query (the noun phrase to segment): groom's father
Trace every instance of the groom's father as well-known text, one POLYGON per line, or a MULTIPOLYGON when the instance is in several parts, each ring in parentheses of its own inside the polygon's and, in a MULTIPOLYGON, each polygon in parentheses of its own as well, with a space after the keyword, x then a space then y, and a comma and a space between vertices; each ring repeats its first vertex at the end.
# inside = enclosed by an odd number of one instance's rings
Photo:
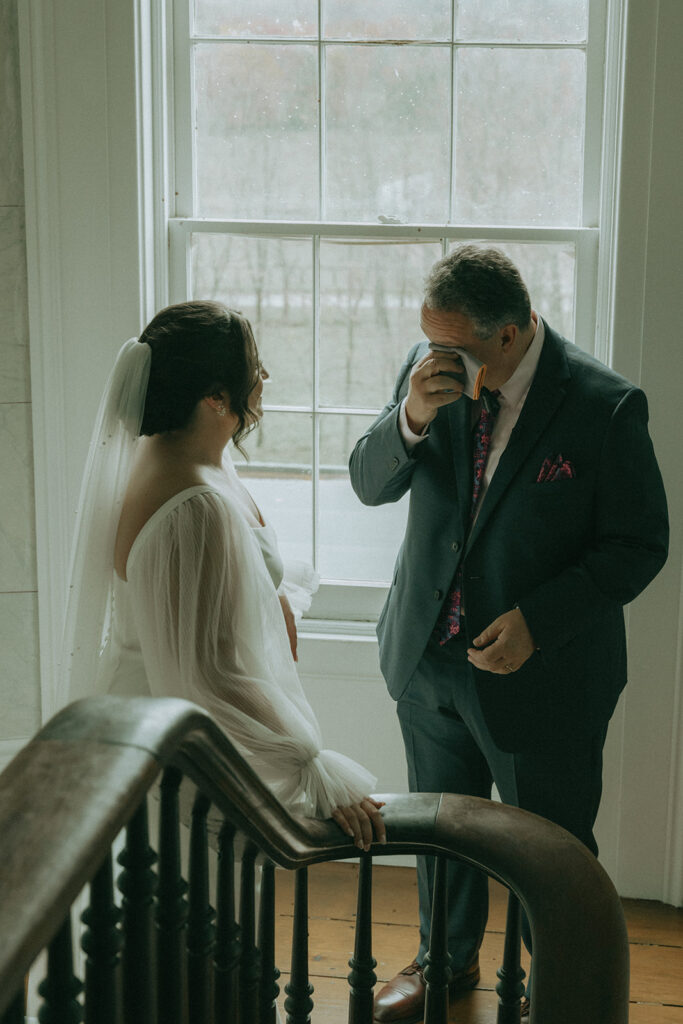
MULTIPOLYGON (((666 561, 668 534, 665 496, 647 427, 647 404, 643 392, 560 336, 532 308, 518 269, 499 251, 465 245, 438 262, 427 279, 421 323, 428 340, 414 345, 401 369, 391 401, 355 447, 350 464, 353 488, 367 506, 395 501, 410 489, 410 512, 389 595, 378 625, 382 671, 398 708, 412 791, 447 791, 489 798, 494 781, 504 801, 542 815, 566 828, 597 854, 593 828, 601 793, 602 751, 607 725, 627 676, 623 608, 645 588, 666 561), (485 389, 476 396, 485 364, 485 389)), ((478 952, 487 919, 487 878, 454 862, 449 876, 449 949, 452 959, 452 993, 472 988, 479 979, 478 952)), ((381 1022, 421 1020, 425 992, 422 973, 431 913, 432 859, 419 858, 420 944, 416 959, 376 997, 375 1018, 381 1022)))

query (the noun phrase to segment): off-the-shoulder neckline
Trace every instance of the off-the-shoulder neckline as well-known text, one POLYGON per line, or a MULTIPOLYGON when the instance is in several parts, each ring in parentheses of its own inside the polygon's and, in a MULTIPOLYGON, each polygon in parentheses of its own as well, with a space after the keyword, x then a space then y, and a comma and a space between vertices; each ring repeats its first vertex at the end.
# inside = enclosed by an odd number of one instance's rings
POLYGON ((165 501, 146 521, 136 536, 130 548, 126 562, 126 579, 121 582, 126 582, 130 575, 129 570, 132 564, 134 554, 144 536, 149 532, 155 523, 169 513, 175 508, 190 498, 202 493, 214 493, 220 496, 220 492, 212 485, 200 484, 184 489, 165 501))
MULTIPOLYGON (((220 490, 211 485, 201 484, 203 485, 194 485, 179 492, 163 503, 146 521, 136 536, 130 548, 126 562, 126 579, 120 581, 126 583, 129 577, 129 571, 133 561, 134 553, 145 535, 157 521, 172 511, 178 506, 196 495, 204 493, 213 493, 221 497, 220 490)), ((266 522, 255 525, 248 523, 249 527, 256 531, 265 531, 270 528, 266 522)))

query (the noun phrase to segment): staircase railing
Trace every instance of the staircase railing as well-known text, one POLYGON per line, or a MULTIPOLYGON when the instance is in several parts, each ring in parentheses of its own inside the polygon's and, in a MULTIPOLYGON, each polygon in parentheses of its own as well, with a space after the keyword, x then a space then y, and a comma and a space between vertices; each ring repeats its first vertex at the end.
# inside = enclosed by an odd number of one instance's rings
MULTIPOLYGON (((181 700, 103 697, 77 702, 54 717, 16 757, 0 778, 0 1024, 24 1022, 24 980, 39 952, 47 950, 47 974, 40 987, 42 1024, 229 1024, 275 1024, 278 991, 274 926, 274 864, 296 872, 291 968, 285 1003, 288 1024, 306 1024, 315 1013, 308 973, 307 868, 316 863, 359 856, 354 844, 331 822, 292 817, 270 793, 203 710, 181 700), (81 942, 86 957, 83 979, 75 975, 71 905, 89 882, 89 899, 81 942), (218 849, 215 907, 210 904, 208 844, 218 849), (186 881, 181 870, 182 819, 189 821, 189 867, 186 881), (159 843, 153 850, 148 832, 148 805, 159 819, 159 843), (123 870, 114 885, 112 843, 124 843, 117 859, 123 870), (147 799, 161 776, 158 798, 147 799)), ((522 972, 519 966, 519 904, 527 913, 533 938, 530 1024, 574 1024, 578 1005, 599 1024, 622 1024, 628 1020, 628 944, 621 904, 608 877, 593 856, 569 834, 535 815, 485 800, 454 795, 414 794, 384 796, 388 845, 372 849, 386 854, 427 853, 437 857, 425 1014, 426 1024, 446 1024, 449 974, 444 911, 445 863, 449 857, 468 862, 504 884, 510 892, 504 962, 499 972, 499 1024, 519 1021, 522 972)), ((375 980, 371 916, 372 852, 361 856, 355 947, 349 978, 349 1024, 370 1024, 375 980)))

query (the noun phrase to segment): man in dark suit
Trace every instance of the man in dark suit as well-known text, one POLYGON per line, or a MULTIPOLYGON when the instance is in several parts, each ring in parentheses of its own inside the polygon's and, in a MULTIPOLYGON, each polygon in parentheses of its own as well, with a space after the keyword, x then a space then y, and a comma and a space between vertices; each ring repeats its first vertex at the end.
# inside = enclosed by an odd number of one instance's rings
MULTIPOLYGON (((593 828, 601 793, 602 749, 610 717, 627 676, 623 605, 634 599, 658 572, 666 559, 668 534, 665 494, 647 428, 647 405, 644 393, 561 337, 531 309, 527 291, 516 267, 498 251, 464 245, 436 264, 427 280, 421 325, 429 341, 414 345, 401 369, 391 401, 356 446, 349 462, 354 490, 367 506, 395 501, 410 490, 408 525, 378 629, 382 670, 399 711, 411 791, 448 791, 490 798, 493 781, 505 802, 533 811, 565 827, 597 854, 593 828), (474 401, 475 377, 481 364, 486 365, 485 391, 474 401)), ((479 979, 478 952, 487 919, 487 879, 455 861, 449 868, 449 941, 453 994, 475 986, 479 979)), ((420 1020, 424 1002, 422 968, 431 917, 432 858, 418 858, 421 943, 415 960, 377 995, 375 1020, 385 1022, 420 1020)))

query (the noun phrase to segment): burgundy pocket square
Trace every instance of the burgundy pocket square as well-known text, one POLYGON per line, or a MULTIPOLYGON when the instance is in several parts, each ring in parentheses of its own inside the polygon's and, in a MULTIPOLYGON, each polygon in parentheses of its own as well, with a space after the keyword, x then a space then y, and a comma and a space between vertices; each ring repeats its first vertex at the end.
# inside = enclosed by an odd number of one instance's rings
POLYGON ((576 471, 572 463, 564 458, 560 453, 553 459, 547 457, 543 462, 537 478, 537 483, 544 482, 551 482, 562 479, 572 479, 576 477, 576 471))

